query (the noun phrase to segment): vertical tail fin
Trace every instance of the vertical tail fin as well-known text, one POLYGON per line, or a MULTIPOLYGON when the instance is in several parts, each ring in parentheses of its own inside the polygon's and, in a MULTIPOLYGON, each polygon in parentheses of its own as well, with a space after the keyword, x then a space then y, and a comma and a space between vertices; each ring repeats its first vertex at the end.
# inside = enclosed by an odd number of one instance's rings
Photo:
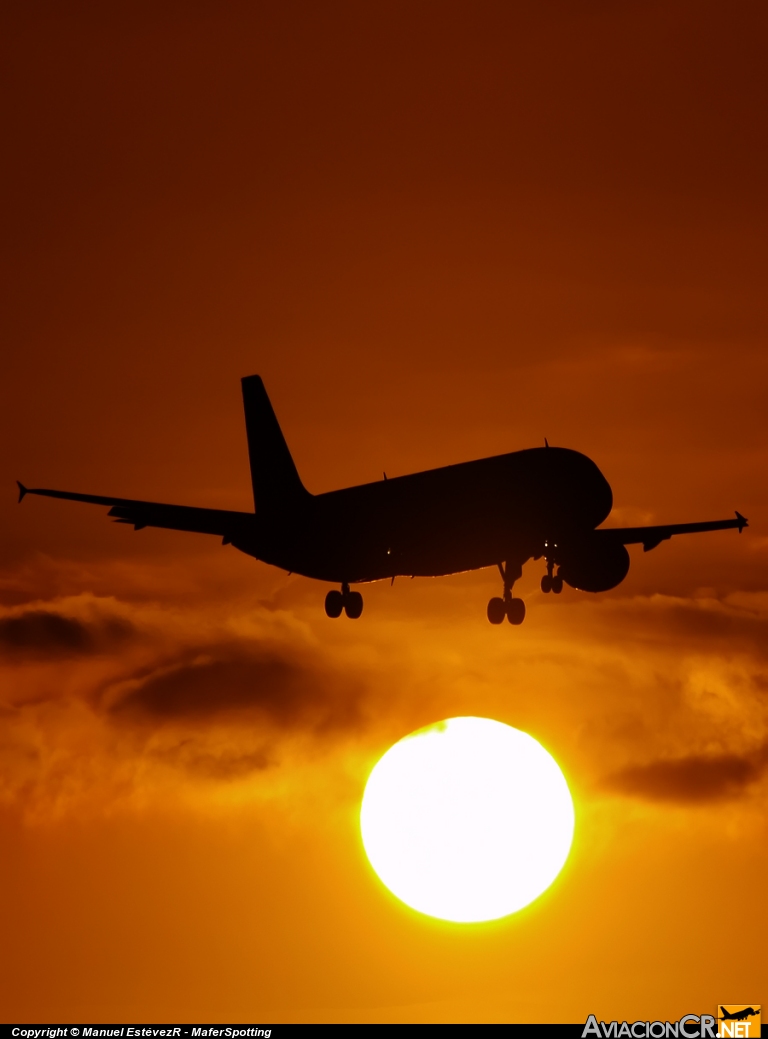
POLYGON ((255 507, 261 511, 280 511, 300 503, 311 496, 303 486, 261 379, 258 375, 242 378, 242 388, 248 446, 255 507))

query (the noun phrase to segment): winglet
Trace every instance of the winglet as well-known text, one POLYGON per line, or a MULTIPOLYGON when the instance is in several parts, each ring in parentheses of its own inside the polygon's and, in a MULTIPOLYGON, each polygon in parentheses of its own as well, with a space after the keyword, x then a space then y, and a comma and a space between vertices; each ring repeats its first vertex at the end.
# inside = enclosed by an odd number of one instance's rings
POLYGON ((748 526, 748 520, 737 511, 735 513, 738 521, 738 530, 740 534, 744 528, 748 526))
POLYGON ((19 492, 18 503, 22 503, 21 502, 27 493, 28 490, 21 482, 17 480, 17 484, 19 488, 19 492))

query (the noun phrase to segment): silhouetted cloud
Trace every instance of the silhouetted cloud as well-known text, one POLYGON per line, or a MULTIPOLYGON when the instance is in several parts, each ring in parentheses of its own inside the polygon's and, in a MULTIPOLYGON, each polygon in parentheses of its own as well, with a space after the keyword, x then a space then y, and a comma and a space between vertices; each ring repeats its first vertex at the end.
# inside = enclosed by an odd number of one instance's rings
POLYGON ((177 768, 182 768, 193 774, 205 779, 224 781, 240 779, 255 772, 260 772, 276 765, 278 761, 263 748, 249 751, 241 751, 229 749, 207 750, 184 740, 178 747, 159 756, 177 768))
POLYGON ((0 650, 15 657, 34 658, 52 658, 96 653, 130 636, 134 630, 129 621, 116 617, 103 617, 93 621, 86 621, 46 609, 31 609, 21 613, 0 618, 0 650))
POLYGON ((735 650, 746 651, 763 659, 768 653, 768 617, 724 604, 694 600, 689 602, 673 601, 663 603, 665 629, 667 635, 673 634, 699 645, 705 645, 710 649, 719 649, 725 645, 731 653, 735 650))
POLYGON ((276 728, 336 729, 356 726, 360 721, 360 688, 353 683, 329 672, 321 663, 292 654, 288 647, 248 649, 236 645, 210 648, 193 659, 183 659, 126 683, 126 691, 108 708, 113 719, 150 720, 154 722, 207 720, 237 713, 258 715, 276 728))
POLYGON ((615 792, 649 800, 686 803, 709 802, 737 796, 749 785, 759 779, 768 765, 768 743, 751 754, 692 755, 676 759, 662 759, 644 765, 627 767, 613 774, 604 783, 606 788, 615 792))
POLYGON ((661 648, 675 643, 686 648, 700 649, 710 654, 743 653, 762 661, 768 657, 768 613, 764 604, 756 599, 753 604, 740 604, 708 598, 686 599, 658 594, 623 599, 619 594, 598 603, 583 599, 577 604, 584 607, 580 612, 582 616, 592 613, 589 621, 591 632, 602 636, 609 630, 625 639, 628 650, 633 643, 654 644, 661 648))

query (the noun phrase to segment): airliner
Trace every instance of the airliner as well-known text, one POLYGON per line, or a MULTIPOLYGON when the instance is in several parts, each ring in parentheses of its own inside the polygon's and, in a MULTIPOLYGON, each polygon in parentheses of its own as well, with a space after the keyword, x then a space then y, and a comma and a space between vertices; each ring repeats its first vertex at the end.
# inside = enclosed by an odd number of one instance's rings
POLYGON ((522 624, 526 611, 524 601, 511 594, 527 560, 543 560, 542 592, 560 594, 565 584, 584 592, 601 593, 617 587, 626 576, 631 562, 626 545, 641 544, 646 552, 675 535, 747 527, 748 521, 737 511, 734 519, 651 526, 600 528, 614 505, 611 488, 595 463, 579 451, 546 445, 318 494, 308 493, 300 478, 260 376, 254 375, 241 379, 254 503, 254 512, 209 509, 24 486, 18 481, 20 503, 27 493, 109 507, 109 516, 138 530, 152 527, 214 535, 247 555, 291 573, 339 585, 325 595, 326 616, 359 619, 363 610, 362 594, 350 586, 403 577, 436 577, 491 567, 499 568, 503 593, 490 599, 486 614, 491 624, 522 624))

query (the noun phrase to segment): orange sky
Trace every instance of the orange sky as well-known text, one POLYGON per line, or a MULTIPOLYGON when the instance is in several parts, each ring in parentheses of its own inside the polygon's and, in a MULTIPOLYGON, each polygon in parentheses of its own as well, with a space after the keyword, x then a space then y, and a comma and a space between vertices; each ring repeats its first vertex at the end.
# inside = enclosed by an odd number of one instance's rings
POLYGON ((0 613, 1 1014, 7 1020, 558 1021, 670 1018, 713 1011, 717 1001, 768 1002, 759 939, 765 929, 768 597, 766 210, 766 13, 764 3, 489 3, 282 3, 3 5, 3 178, 0 613), (490 627, 484 607, 500 583, 493 572, 369 587, 361 621, 328 621, 321 607, 327 587, 273 570, 203 536, 112 525, 98 507, 16 496, 13 482, 230 509, 251 507, 239 377, 262 374, 307 487, 313 492, 540 444, 544 437, 592 456, 615 490, 614 523, 668 522, 749 516, 750 528, 669 541, 648 555, 635 547, 628 580, 607 595, 540 595, 541 564, 528 563, 519 587, 529 611, 522 629, 490 627), (559 881, 531 908, 494 925, 450 926, 413 913, 383 890, 364 858, 356 821, 365 778, 379 755, 413 728, 456 714, 487 715, 529 731, 553 753, 569 779, 578 812, 574 851, 559 881))

